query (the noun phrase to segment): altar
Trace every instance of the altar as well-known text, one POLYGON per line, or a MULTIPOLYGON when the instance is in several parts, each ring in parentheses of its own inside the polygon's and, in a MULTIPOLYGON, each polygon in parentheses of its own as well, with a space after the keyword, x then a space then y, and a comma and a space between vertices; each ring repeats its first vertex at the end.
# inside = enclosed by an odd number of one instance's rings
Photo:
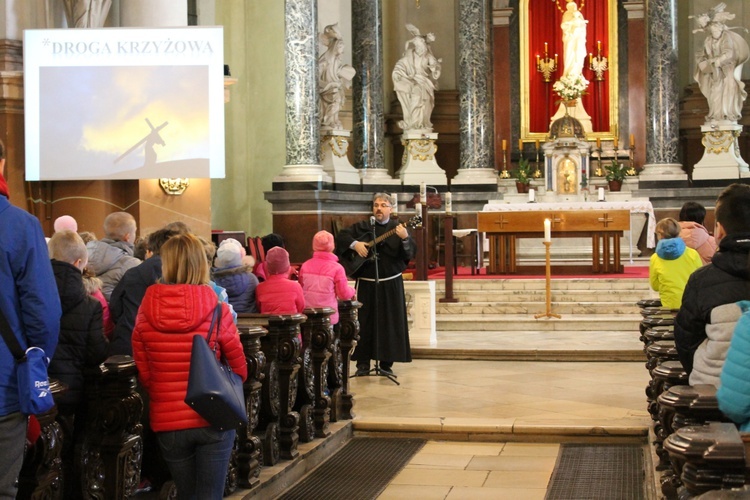
MULTIPOLYGON (((571 201, 532 203, 508 203, 501 200, 484 205, 482 212, 523 212, 542 211, 546 212, 565 211, 599 211, 603 210, 612 211, 625 210, 630 213, 630 220, 629 229, 623 232, 619 246, 623 249, 623 257, 627 256, 631 263, 634 256, 641 255, 636 243, 645 229, 647 248, 654 248, 656 244, 655 237, 656 220, 652 204, 648 199, 626 201, 615 201, 595 202, 571 201)), ((579 260, 590 260, 594 250, 591 238, 583 236, 579 238, 574 237, 556 238, 553 231, 552 237, 553 245, 553 257, 558 259, 579 260)), ((540 236, 536 238, 525 238, 517 241, 515 250, 519 259, 523 260, 544 259, 545 249, 540 236)))

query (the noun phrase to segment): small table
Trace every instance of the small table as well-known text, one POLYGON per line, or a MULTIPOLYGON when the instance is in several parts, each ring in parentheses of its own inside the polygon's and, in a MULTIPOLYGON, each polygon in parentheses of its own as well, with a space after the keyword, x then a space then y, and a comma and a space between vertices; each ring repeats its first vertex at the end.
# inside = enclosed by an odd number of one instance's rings
POLYGON ((516 273, 518 269, 516 250, 516 238, 542 237, 545 218, 551 220, 552 237, 573 237, 592 236, 592 269, 594 273, 622 273, 624 269, 621 263, 620 238, 625 230, 630 230, 630 210, 536 210, 535 211, 481 212, 477 213, 477 226, 479 231, 487 233, 490 245, 488 274, 501 274, 516 273))

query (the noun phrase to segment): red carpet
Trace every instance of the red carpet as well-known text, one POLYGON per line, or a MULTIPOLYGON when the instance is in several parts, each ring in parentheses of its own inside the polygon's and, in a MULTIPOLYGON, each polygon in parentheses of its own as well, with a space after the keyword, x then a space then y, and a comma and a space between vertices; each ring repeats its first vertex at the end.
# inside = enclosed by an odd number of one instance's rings
MULTIPOLYGON (((637 278, 648 279, 648 273, 649 271, 647 266, 624 266, 624 272, 620 274, 603 274, 599 273, 581 274, 569 274, 565 273, 555 274, 555 268, 552 269, 551 279, 574 279, 578 278, 593 279, 612 279, 637 278)), ((479 270, 479 274, 471 275, 471 268, 467 267, 459 267, 458 272, 453 275, 455 280, 474 279, 545 279, 545 274, 523 274, 520 272, 516 274, 492 275, 486 275, 487 269, 483 268, 479 270)), ((440 267, 428 270, 428 279, 445 279, 445 267, 440 267)), ((414 272, 410 268, 407 272, 414 272)))

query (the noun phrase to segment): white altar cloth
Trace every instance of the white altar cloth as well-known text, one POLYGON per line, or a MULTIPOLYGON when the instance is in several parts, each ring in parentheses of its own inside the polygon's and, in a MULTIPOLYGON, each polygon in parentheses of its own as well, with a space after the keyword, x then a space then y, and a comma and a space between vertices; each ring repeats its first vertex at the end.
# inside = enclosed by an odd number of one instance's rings
POLYGON ((650 201, 646 200, 635 200, 618 202, 576 202, 578 201, 548 203, 544 202, 538 203, 504 203, 500 200, 484 205, 483 212, 513 211, 511 212, 530 211, 559 210, 628 210, 632 213, 642 213, 647 214, 648 218, 647 231, 647 248, 654 248, 656 244, 655 237, 655 232, 656 222, 653 207, 650 201))

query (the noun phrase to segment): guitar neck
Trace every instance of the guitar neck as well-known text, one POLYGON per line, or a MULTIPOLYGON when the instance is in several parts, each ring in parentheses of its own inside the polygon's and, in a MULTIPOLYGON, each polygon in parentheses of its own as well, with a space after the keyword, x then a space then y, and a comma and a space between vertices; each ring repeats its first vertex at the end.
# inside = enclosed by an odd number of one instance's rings
POLYGON ((377 237, 373 240, 367 243, 370 247, 377 244, 395 234, 397 229, 401 226, 405 226, 406 224, 404 221, 403 223, 399 223, 396 227, 377 237))

